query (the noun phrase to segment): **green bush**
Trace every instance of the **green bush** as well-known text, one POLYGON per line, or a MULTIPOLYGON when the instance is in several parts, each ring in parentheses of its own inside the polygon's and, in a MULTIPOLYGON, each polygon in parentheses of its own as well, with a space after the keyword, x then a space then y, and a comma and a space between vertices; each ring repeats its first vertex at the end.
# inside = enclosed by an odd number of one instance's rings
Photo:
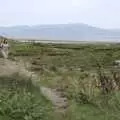
POLYGON ((44 103, 44 105, 42 100, 35 99, 37 98, 32 94, 29 92, 28 92, 25 90, 21 91, 21 90, 12 91, 4 90, 0 93, 0 118, 3 120, 48 120, 48 117, 50 120, 49 116, 50 118, 49 114, 51 110, 49 106, 44 103))

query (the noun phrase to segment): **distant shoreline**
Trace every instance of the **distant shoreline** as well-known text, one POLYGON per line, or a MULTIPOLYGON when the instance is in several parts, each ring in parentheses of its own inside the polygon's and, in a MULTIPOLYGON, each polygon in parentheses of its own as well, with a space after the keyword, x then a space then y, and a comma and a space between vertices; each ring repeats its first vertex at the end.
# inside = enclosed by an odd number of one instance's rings
POLYGON ((113 44, 117 43, 120 43, 120 40, 114 40, 116 41, 110 40, 83 40, 85 41, 81 40, 53 40, 43 39, 45 40, 41 39, 37 39, 23 38, 12 38, 8 37, 8 39, 10 39, 14 40, 18 42, 23 42, 30 43, 28 42, 39 43, 46 43, 61 44, 90 44, 101 43, 105 43, 103 44, 108 43, 115 43, 113 44))

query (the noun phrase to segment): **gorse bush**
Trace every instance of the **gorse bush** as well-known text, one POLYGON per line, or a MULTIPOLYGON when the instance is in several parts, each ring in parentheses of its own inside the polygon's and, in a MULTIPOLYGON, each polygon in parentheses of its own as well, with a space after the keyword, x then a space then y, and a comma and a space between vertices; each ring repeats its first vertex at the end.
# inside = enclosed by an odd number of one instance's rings
POLYGON ((49 114, 51 110, 49 106, 44 103, 43 105, 43 101, 41 100, 36 99, 36 97, 32 94, 29 92, 28 92, 25 90, 21 91, 21 90, 12 91, 4 90, 0 93, 0 119, 3 120, 48 120, 49 116, 50 118, 49 114))
POLYGON ((16 73, 9 76, 0 76, 0 113, 0 120, 49 120, 47 119, 51 120, 53 116, 52 111, 53 113, 52 105, 49 101, 44 98, 38 89, 34 86, 32 84, 29 78, 25 77, 26 76, 21 76, 17 73, 16 73))

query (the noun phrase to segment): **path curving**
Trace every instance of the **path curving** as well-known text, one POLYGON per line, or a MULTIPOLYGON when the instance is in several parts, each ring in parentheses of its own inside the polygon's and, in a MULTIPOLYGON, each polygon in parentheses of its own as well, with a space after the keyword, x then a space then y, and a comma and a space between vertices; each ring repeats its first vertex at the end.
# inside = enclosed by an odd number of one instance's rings
POLYGON ((36 87, 40 87, 40 91, 43 95, 44 96, 49 100, 50 100, 52 104, 53 104, 56 111, 59 112, 65 112, 66 109, 68 105, 67 99, 61 95, 61 92, 56 90, 57 89, 53 89, 42 86, 39 85, 41 84, 37 84, 40 82, 40 77, 33 72, 27 70, 24 63, 21 61, 17 62, 6 59, 0 58, 0 76, 7 76, 11 75, 15 73, 19 73, 20 75, 28 77, 32 80, 32 84, 36 87))

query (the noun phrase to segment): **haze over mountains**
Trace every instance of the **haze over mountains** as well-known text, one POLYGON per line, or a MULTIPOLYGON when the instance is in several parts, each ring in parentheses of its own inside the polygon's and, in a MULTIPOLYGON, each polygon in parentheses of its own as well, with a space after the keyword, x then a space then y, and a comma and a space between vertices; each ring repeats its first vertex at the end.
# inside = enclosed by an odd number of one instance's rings
POLYGON ((120 41, 120 30, 108 29, 103 29, 94 27, 84 24, 57 24, 55 25, 44 25, 26 26, 22 26, 4 27, 0 27, 0 35, 6 36, 7 37, 20 38, 37 39, 57 40, 68 40, 85 41, 83 40, 90 41, 95 41, 99 40, 104 41, 120 41))

